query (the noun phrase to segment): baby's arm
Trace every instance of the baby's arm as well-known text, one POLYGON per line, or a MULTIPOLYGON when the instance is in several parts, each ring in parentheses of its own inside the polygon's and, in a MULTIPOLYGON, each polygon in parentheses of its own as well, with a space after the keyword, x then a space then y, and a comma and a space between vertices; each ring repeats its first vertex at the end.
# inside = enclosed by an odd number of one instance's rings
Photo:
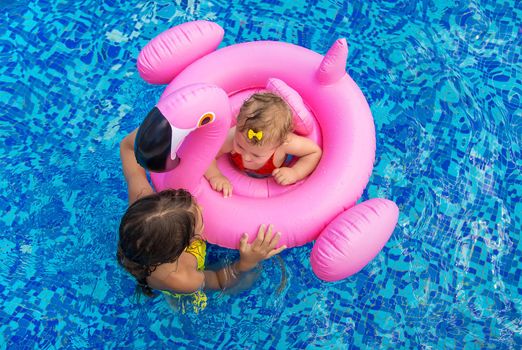
POLYGON ((129 204, 131 204, 141 197, 148 195, 154 192, 147 179, 145 170, 137 163, 134 152, 134 144, 138 128, 136 129, 124 138, 120 143, 120 156, 122 163, 123 172, 127 183, 129 204))
MULTIPOLYGON (((215 158, 205 173, 205 177, 209 182, 211 186, 215 191, 220 192, 222 191, 224 197, 229 197, 232 193, 232 185, 228 179, 222 174, 218 167, 215 158)), ((226 153, 230 153, 233 147, 232 146, 235 129, 235 127, 229 130, 227 137, 216 157, 217 158, 222 155, 226 153)))
POLYGON ((298 161, 291 167, 283 167, 275 169, 272 174, 276 182, 281 185, 289 185, 301 180, 310 174, 316 167, 322 155, 322 150, 316 143, 309 139, 292 133, 288 136, 288 140, 281 146, 284 153, 299 157, 298 161))

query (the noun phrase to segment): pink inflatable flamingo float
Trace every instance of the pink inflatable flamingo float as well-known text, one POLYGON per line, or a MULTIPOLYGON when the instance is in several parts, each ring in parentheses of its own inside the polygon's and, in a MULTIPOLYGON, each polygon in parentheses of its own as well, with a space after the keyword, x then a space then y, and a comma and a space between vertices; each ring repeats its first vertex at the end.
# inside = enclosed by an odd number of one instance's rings
POLYGON ((335 281, 356 273, 378 254, 391 235, 398 220, 398 207, 387 199, 372 199, 356 205, 369 179, 375 156, 375 131, 370 109, 361 91, 345 71, 348 49, 344 38, 336 41, 325 56, 302 47, 282 42, 264 41, 242 43, 216 50, 223 37, 223 29, 215 23, 203 21, 183 23, 159 35, 142 50, 138 59, 138 68, 142 77, 148 82, 168 85, 156 107, 172 127, 172 159, 179 161, 173 170, 163 173, 150 173, 156 191, 168 188, 185 188, 195 195, 202 206, 208 242, 236 250, 242 232, 256 232, 260 223, 271 223, 283 234, 280 243, 292 248, 316 240, 311 255, 312 270, 320 278, 327 281, 335 281), (234 195, 229 199, 212 190, 203 175, 220 148, 232 123, 231 110, 236 110, 247 95, 264 88, 271 77, 272 88, 279 89, 296 113, 296 123, 303 122, 297 130, 319 142, 323 150, 322 159, 313 173, 302 182, 288 187, 279 186, 271 179, 257 179, 248 177, 232 167, 225 154, 217 164, 234 185, 234 195))

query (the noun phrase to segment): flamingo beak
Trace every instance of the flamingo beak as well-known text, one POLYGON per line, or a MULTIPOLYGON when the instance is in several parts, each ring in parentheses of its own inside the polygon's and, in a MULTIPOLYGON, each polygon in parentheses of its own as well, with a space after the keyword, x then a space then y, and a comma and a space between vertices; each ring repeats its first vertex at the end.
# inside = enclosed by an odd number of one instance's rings
POLYGON ((154 107, 149 113, 140 126, 136 135, 134 147, 134 151, 137 163, 147 170, 159 173, 169 171, 177 167, 180 162, 179 156, 177 158, 177 153, 186 136, 196 128, 188 129, 183 129, 173 126, 169 122, 157 107, 154 107))
POLYGON ((182 129, 175 127, 171 125, 172 134, 171 143, 171 152, 170 156, 171 160, 175 160, 177 157, 177 153, 180 147, 184 140, 190 133, 196 129, 197 128, 187 129, 182 129))

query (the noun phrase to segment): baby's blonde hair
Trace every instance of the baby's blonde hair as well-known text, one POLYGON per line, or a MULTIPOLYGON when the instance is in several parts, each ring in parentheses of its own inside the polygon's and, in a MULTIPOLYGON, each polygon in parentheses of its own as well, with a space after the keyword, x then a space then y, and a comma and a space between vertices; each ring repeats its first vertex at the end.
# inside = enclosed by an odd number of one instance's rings
POLYGON ((286 102, 279 96, 272 93, 256 93, 243 103, 237 118, 237 131, 243 133, 248 141, 254 145, 263 145, 269 143, 274 143, 281 144, 285 142, 288 135, 293 129, 292 114, 286 102), (262 137, 248 137, 249 130, 256 133, 262 132, 262 137))

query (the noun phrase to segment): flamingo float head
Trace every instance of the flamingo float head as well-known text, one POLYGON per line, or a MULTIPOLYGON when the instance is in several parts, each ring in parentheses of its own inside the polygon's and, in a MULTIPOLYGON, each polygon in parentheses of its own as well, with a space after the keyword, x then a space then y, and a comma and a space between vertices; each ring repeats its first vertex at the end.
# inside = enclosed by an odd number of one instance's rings
POLYGON ((197 118, 176 118, 176 111, 172 103, 171 99, 163 99, 149 112, 144 121, 138 130, 134 147, 136 159, 139 164, 146 169, 156 172, 166 172, 174 169, 179 165, 180 159, 177 153, 185 138, 193 131, 201 127, 214 122, 215 118, 214 112, 205 112, 197 118))

